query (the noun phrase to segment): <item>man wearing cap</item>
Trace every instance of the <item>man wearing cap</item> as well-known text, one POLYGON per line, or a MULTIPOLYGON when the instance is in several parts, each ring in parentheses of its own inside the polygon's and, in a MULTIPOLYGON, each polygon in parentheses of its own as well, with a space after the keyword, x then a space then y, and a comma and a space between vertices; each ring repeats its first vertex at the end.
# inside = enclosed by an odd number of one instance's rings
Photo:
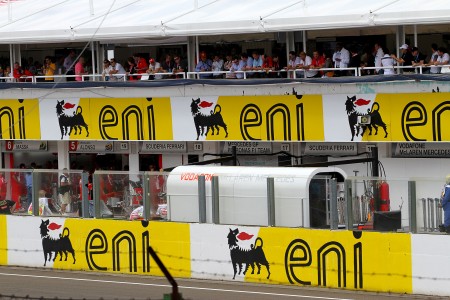
MULTIPOLYGON (((207 56, 205 52, 201 52, 200 55, 200 59, 196 66, 195 71, 198 72, 207 72, 212 70, 212 62, 211 60, 207 58, 207 56)), ((209 74, 205 75, 199 75, 199 76, 201 79, 212 78, 212 74, 209 74)))
POLYGON ((444 224, 439 226, 441 232, 443 232, 450 233, 450 175, 447 175, 446 178, 444 187, 441 195, 440 204, 444 211, 444 224))
MULTIPOLYGON (((401 54, 400 58, 397 58, 395 54, 391 54, 391 57, 395 60, 396 60, 399 65, 406 66, 410 66, 412 65, 413 57, 410 51, 409 52, 409 47, 407 44, 403 44, 400 48, 401 54)), ((409 69, 403 69, 405 73, 406 72, 411 72, 414 70, 407 68, 409 69)))
POLYGON ((149 66, 147 72, 148 74, 152 74, 150 75, 149 76, 149 80, 160 79, 162 79, 162 75, 151 75, 153 74, 162 72, 160 63, 155 61, 155 59, 151 58, 149 60, 149 66))

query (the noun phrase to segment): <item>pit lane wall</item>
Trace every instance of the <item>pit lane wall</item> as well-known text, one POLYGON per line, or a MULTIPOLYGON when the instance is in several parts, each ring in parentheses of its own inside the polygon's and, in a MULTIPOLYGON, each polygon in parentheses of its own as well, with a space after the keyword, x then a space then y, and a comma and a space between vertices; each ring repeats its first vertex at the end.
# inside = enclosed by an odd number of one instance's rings
POLYGON ((2 99, 0 109, 0 122, 3 139, 12 140, 30 139, 35 140, 149 140, 182 141, 208 140, 237 141, 259 140, 264 141, 319 141, 332 142, 365 141, 387 142, 398 141, 450 141, 450 130, 445 125, 450 119, 450 93, 343 94, 300 95, 291 93, 291 95, 219 96, 135 98, 78 98, 70 97, 34 99, 2 99), (370 125, 357 123, 360 115, 370 115, 370 125))
POLYGON ((149 222, 110 220, 0 216, 0 264, 5 265, 134 274, 163 276, 146 249, 149 245, 153 247, 174 277, 183 278, 194 278, 290 285, 332 287, 352 290, 439 295, 450 295, 448 287, 450 275, 450 241, 446 235, 413 235, 406 233, 390 233, 337 231, 294 228, 255 227, 228 225, 196 224, 162 222, 149 222))

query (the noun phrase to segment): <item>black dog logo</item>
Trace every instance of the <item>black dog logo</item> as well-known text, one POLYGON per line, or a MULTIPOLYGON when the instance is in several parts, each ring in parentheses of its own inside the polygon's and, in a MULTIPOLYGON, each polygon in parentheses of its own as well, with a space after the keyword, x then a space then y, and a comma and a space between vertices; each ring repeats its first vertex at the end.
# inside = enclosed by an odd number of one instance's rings
POLYGON ((61 140, 65 136, 69 136, 74 128, 74 135, 82 133, 82 127, 84 127, 87 133, 86 137, 90 136, 89 135, 88 126, 85 122, 82 113, 82 107, 79 105, 71 117, 71 115, 66 115, 64 111, 67 108, 72 108, 75 106, 67 102, 66 105, 64 100, 60 101, 57 100, 56 111, 57 116, 61 133, 61 140))
POLYGON ((384 130, 385 134, 384 138, 387 138, 388 134, 387 132, 386 125, 383 121, 379 111, 380 106, 379 106, 378 102, 374 102, 371 109, 369 111, 368 109, 368 114, 370 117, 370 124, 364 125, 362 127, 362 131, 361 136, 363 136, 366 129, 366 128, 369 129, 369 135, 372 135, 372 126, 375 130, 375 135, 377 135, 378 131, 378 127, 382 127, 384 130))
POLYGON ((372 127, 375 128, 375 136, 378 132, 378 127, 382 127, 385 132, 384 138, 387 138, 388 134, 387 132, 386 125, 383 121, 379 111, 380 105, 375 101, 370 109, 368 109, 367 113, 370 117, 370 124, 365 124, 363 125, 358 123, 358 117, 366 114, 361 113, 356 110, 356 106, 366 105, 370 103, 370 100, 360 99, 356 100, 356 96, 350 97, 347 96, 347 99, 345 103, 345 107, 347 114, 352 137, 350 141, 353 141, 355 136, 359 136, 360 129, 362 129, 361 133, 361 137, 362 137, 366 128, 369 129, 369 135, 373 134, 372 133, 372 127))
POLYGON ((270 272, 269 264, 265 256, 263 249, 263 241, 260 237, 256 238, 254 245, 251 245, 250 249, 242 249, 238 244, 238 239, 239 229, 231 230, 231 227, 227 236, 231 259, 233 267, 234 273, 233 278, 234 280, 237 273, 237 268, 239 267, 239 274, 243 273, 245 275, 251 265, 252 269, 251 274, 254 274, 255 268, 255 263, 258 268, 257 274, 260 274, 261 268, 262 265, 266 267, 268 274, 267 279, 269 279, 271 273, 270 272), (244 270, 242 273, 243 265, 244 264, 246 265, 244 270))
POLYGON ((40 231, 42 242, 43 249, 44 253, 44 266, 46 266, 46 262, 52 260, 52 252, 54 252, 53 262, 59 253, 60 261, 62 261, 62 254, 65 253, 65 261, 67 261, 68 256, 67 252, 71 253, 73 258, 73 264, 75 264, 75 252, 72 246, 71 242, 69 238, 69 229, 64 227, 62 234, 59 235, 59 239, 55 239, 49 236, 49 226, 56 226, 58 229, 60 226, 54 223, 49 225, 49 220, 41 220, 40 231))
POLYGON ((197 134, 197 141, 199 138, 199 136, 207 135, 211 128, 211 135, 214 135, 214 129, 218 130, 217 131, 217 136, 219 133, 219 126, 224 128, 226 134, 225 139, 228 135, 227 126, 225 123, 221 114, 221 108, 219 104, 215 105, 213 110, 212 110, 209 115, 202 114, 199 107, 208 107, 210 103, 203 101, 202 103, 200 98, 196 99, 197 100, 192 99, 191 105, 191 112, 194 119, 194 122, 197 134), (203 103, 208 103, 204 106, 203 103), (206 126, 206 131, 204 130, 206 126))

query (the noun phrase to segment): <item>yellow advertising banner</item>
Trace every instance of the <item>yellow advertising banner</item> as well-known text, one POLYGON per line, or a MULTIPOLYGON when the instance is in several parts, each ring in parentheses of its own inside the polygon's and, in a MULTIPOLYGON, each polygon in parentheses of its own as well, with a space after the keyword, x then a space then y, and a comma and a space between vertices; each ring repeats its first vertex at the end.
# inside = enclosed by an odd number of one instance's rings
POLYGON ((68 256, 68 260, 55 260, 53 267, 61 269, 86 270, 148 275, 163 276, 163 274, 148 252, 148 246, 152 247, 173 276, 187 278, 191 277, 190 258, 190 243, 189 224, 184 224, 161 222, 136 222, 112 220, 92 220, 66 219, 60 238, 60 245, 66 245, 68 249, 62 249, 68 256), (72 258, 68 244, 71 244, 74 253, 73 264, 72 258))
POLYGON ((81 99, 80 102, 89 101, 89 117, 91 121, 91 132, 90 139, 103 140, 172 140, 172 118, 170 98, 120 98, 108 99, 101 98, 97 99, 81 99))
POLYGON ((221 135, 207 135, 206 140, 240 140, 285 141, 302 141, 306 140, 317 141, 323 141, 324 139, 322 104, 322 99, 321 95, 307 95, 303 96, 291 95, 280 95, 278 96, 220 96, 215 106, 211 108, 211 126, 223 126, 219 123, 226 124, 228 128, 228 135, 226 139, 221 135), (221 122, 216 122, 215 117, 220 114, 221 118, 221 122))
POLYGON ((270 283, 319 286, 360 290, 367 290, 387 292, 412 293, 412 273, 411 238, 409 234, 393 233, 361 232, 280 228, 267 228, 261 227, 258 236, 252 247, 260 252, 254 256, 253 266, 261 266, 261 272, 247 272, 245 276, 246 281, 255 282, 267 281, 263 275, 270 269, 270 283))
POLYGON ((394 141, 450 141, 450 126, 444 126, 450 122, 450 93, 417 93, 415 94, 378 94, 376 100, 380 105, 384 107, 383 120, 385 124, 390 124, 391 140, 394 141))
POLYGON ((2 99, 0 107, 0 126, 1 138, 10 140, 21 139, 40 139, 40 128, 39 107, 39 103, 38 99, 2 99))

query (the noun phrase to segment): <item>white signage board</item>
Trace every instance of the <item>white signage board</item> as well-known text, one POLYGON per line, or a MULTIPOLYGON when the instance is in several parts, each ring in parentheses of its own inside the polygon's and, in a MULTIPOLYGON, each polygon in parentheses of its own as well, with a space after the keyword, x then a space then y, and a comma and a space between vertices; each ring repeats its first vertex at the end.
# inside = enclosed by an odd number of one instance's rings
POLYGON ((24 141, 18 140, 8 140, 6 141, 5 142, 5 152, 26 151, 48 151, 48 146, 47 141, 43 141, 23 140, 24 141))
POLYGON ((187 152, 187 143, 185 142, 143 142, 142 145, 140 153, 165 153, 169 152, 172 153, 183 153, 187 152))
POLYGON ((305 143, 304 155, 326 155, 333 156, 354 155, 358 155, 358 150, 357 143, 305 143))
POLYGON ((69 141, 69 152, 75 152, 94 153, 113 152, 114 150, 114 142, 110 141, 69 141))
POLYGON ((424 158, 445 158, 450 157, 450 143, 445 143, 413 142, 408 143, 392 143, 392 157, 413 158, 417 158, 421 157, 424 158))
POLYGON ((223 153, 232 153, 232 147, 236 145, 236 150, 237 154, 271 154, 272 152, 272 143, 270 142, 247 141, 238 141, 236 142, 223 142, 224 144, 223 149, 223 153))

